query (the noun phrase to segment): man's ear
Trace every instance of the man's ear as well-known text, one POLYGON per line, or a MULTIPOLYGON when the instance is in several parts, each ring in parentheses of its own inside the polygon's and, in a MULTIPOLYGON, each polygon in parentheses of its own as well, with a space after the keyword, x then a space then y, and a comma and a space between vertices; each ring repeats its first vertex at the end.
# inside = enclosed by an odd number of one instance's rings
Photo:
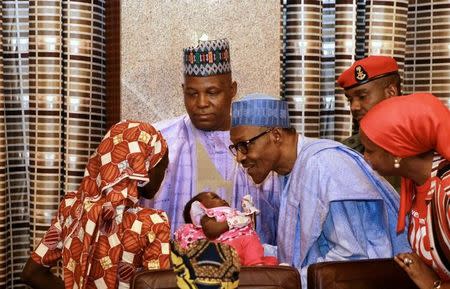
POLYGON ((398 96, 400 92, 398 91, 397 87, 394 83, 390 83, 384 90, 385 96, 385 98, 389 98, 394 96, 398 96))
POLYGON ((231 85, 231 91, 232 99, 234 99, 237 93, 237 82, 235 81, 233 81, 231 85))
POLYGON ((282 138, 283 134, 282 133, 282 129, 280 128, 274 128, 271 132, 271 134, 273 138, 274 143, 276 144, 280 144, 282 142, 282 138))

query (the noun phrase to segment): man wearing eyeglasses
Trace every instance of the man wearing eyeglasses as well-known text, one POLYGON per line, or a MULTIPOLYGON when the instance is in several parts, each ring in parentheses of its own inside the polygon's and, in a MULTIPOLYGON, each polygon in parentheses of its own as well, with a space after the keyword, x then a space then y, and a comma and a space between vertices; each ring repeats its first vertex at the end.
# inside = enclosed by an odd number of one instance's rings
POLYGON ((391 257, 400 252, 407 252, 411 250, 405 234, 397 235, 396 230, 397 213, 399 202, 397 193, 365 163, 361 155, 337 142, 310 138, 299 135, 289 125, 287 103, 271 96, 260 94, 251 94, 232 104, 232 126, 230 132, 232 144, 229 148, 236 157, 237 161, 244 167, 255 183, 260 183, 273 171, 279 174, 283 185, 277 236, 278 254, 279 260, 297 267, 302 273, 302 286, 306 289, 306 273, 308 264, 326 261, 391 257))
POLYGON ((235 161, 228 147, 231 143, 229 138, 231 101, 235 97, 237 90, 237 83, 232 79, 229 42, 225 39, 201 42, 197 45, 183 50, 184 79, 183 87, 184 99, 187 115, 158 123, 154 126, 160 129, 169 146, 170 154, 169 166, 163 183, 153 202, 146 205, 167 211, 170 220, 172 232, 184 223, 182 214, 185 204, 198 193, 204 191, 213 191, 234 207, 241 209, 241 201, 244 195, 250 194, 257 208, 266 213, 257 216, 257 230, 262 242, 275 245, 276 237, 276 223, 278 218, 279 196, 280 185, 277 178, 269 177, 263 185, 256 186, 235 161))

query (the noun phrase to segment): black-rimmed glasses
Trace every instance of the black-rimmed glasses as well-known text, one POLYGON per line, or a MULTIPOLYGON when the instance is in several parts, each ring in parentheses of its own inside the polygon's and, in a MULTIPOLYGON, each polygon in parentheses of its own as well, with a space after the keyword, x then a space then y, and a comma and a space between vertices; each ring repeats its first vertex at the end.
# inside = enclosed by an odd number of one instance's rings
POLYGON ((243 154, 247 154, 248 152, 248 146, 253 142, 259 138, 273 130, 275 128, 270 128, 254 137, 250 139, 245 141, 241 141, 235 144, 229 146, 229 149, 235 157, 236 156, 238 151, 242 153, 243 154))

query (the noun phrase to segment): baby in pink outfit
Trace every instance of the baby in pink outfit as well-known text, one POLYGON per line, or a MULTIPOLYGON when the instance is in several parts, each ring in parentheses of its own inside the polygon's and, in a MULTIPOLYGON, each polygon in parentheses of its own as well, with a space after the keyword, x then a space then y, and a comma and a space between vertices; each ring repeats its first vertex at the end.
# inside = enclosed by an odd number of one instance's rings
POLYGON ((264 250, 259 238, 253 227, 252 215, 258 210, 251 203, 250 195, 245 197, 242 203, 244 209, 244 213, 230 207, 228 203, 213 192, 202 192, 190 200, 185 206, 183 214, 186 224, 177 229, 175 233, 175 239, 184 249, 194 242, 201 239, 208 239, 227 244, 233 247, 239 255, 242 266, 265 265, 278 265, 278 261, 275 257, 269 256, 264 256, 264 250))

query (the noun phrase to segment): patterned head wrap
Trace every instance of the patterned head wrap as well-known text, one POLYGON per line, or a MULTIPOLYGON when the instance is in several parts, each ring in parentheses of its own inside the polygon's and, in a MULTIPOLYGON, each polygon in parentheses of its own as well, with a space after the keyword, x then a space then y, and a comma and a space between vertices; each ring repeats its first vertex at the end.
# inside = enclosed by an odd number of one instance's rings
POLYGON ((198 76, 202 77, 214 75, 230 73, 231 72, 230 53, 230 46, 227 39, 218 39, 220 40, 200 41, 197 46, 190 47, 183 49, 183 54, 184 74, 188 76, 198 76))
MULTIPOLYGON (((139 195, 137 187, 146 184, 149 180, 148 172, 163 158, 167 151, 167 145, 161 134, 149 124, 135 121, 122 121, 111 128, 87 163, 84 176, 78 191, 67 193, 60 205, 58 216, 33 254, 43 257, 42 263, 62 257, 66 272, 65 277, 66 286, 77 286, 77 288, 85 288, 88 276, 95 276, 99 278, 96 282, 96 287, 105 288, 104 279, 109 284, 115 284, 119 276, 129 276, 130 272, 129 267, 117 264, 117 254, 124 254, 118 235, 118 225, 132 227, 128 224, 122 224, 122 217, 126 211, 137 213, 140 209, 137 204, 139 195), (107 274, 98 277, 98 272, 91 272, 94 252, 100 251, 107 252, 106 257, 101 260, 101 265, 107 274), (103 240, 107 237, 107 246, 99 246, 99 240, 103 240), (106 270, 114 267, 116 270, 106 270)), ((154 223, 163 223, 159 215, 154 214, 154 223)), ((137 222, 138 227, 133 226, 131 230, 141 231, 142 222, 137 222)), ((130 258, 130 253, 122 258, 130 258)), ((130 231, 129 236, 136 236, 130 231)))
MULTIPOLYGON (((450 111, 440 100, 431 94, 420 93, 403 96, 393 97, 379 103, 370 110, 361 121, 360 128, 370 140, 387 151, 394 156, 404 158, 418 155, 431 150, 435 150, 446 159, 450 161, 450 111)), ((410 210, 412 202, 412 197, 410 188, 412 188, 412 181, 402 178, 400 209, 399 218, 397 228, 400 231, 404 229, 406 213, 410 210)))
POLYGON ((114 207, 120 204, 127 204, 131 206, 137 203, 139 195, 136 186, 143 186, 150 181, 148 175, 149 169, 155 167, 167 152, 167 144, 161 133, 150 125, 146 123, 130 121, 123 121, 113 126, 105 136, 94 154, 90 158, 86 167, 84 176, 79 189, 82 199, 94 202, 100 199, 106 200, 112 202, 114 207), (116 186, 122 187, 126 184, 131 185, 132 190, 128 190, 117 191, 116 186))

